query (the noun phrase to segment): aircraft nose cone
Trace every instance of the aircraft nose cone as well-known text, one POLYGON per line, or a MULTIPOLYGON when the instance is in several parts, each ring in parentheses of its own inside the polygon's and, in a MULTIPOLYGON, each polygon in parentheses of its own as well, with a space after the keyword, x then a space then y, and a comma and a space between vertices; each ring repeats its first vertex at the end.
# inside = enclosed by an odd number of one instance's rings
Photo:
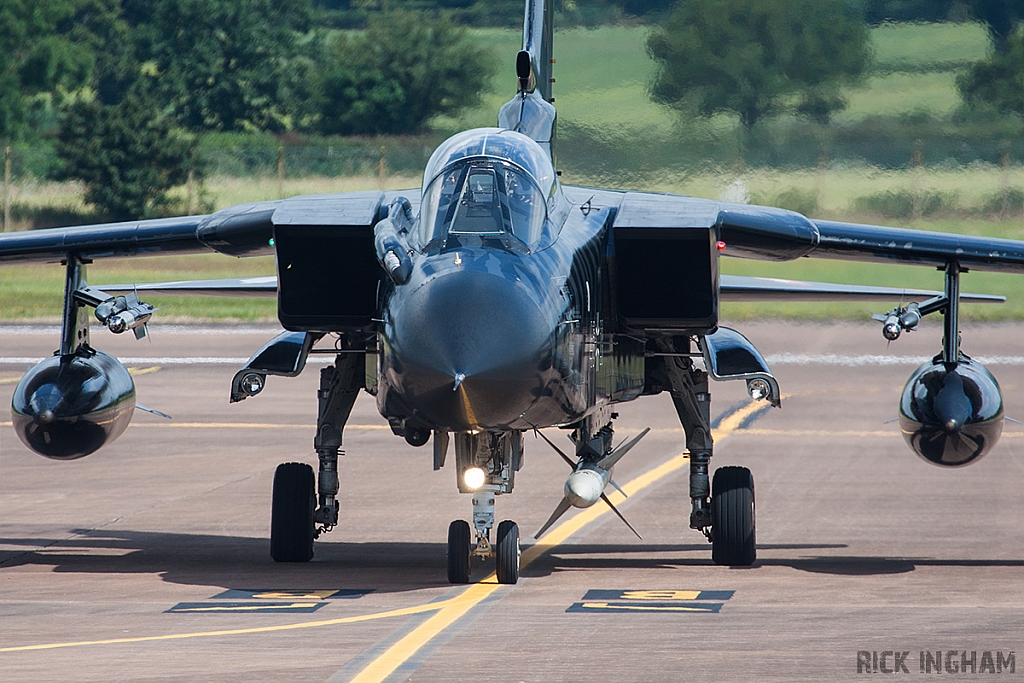
POLYGON ((521 283, 502 274, 465 270, 439 276, 394 300, 391 308, 393 376, 388 378, 416 413, 438 427, 456 430, 503 428, 516 421, 538 397, 544 383, 542 373, 550 367, 553 325, 547 323, 540 308, 521 283))

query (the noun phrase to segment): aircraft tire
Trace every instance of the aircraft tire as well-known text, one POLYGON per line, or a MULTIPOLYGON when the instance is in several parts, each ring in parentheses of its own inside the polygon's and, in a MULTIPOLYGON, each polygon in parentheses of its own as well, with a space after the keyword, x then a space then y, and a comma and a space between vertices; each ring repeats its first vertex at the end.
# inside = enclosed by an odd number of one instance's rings
POLYGON ((496 539, 496 571, 497 579, 500 584, 517 584, 520 573, 520 559, 521 555, 519 530, 517 524, 512 521, 506 520, 498 523, 496 539))
POLYGON ((448 531, 447 554, 447 573, 449 582, 455 584, 469 584, 471 568, 470 563, 471 537, 469 524, 464 520, 456 520, 450 523, 448 531))
POLYGON ((711 510, 712 526, 712 558, 715 564, 730 566, 748 566, 754 563, 756 556, 754 488, 753 477, 746 467, 724 467, 716 470, 712 484, 711 510))
POLYGON ((314 518, 316 503, 314 472, 306 463, 285 463, 278 466, 275 473, 273 488, 271 533, 271 555, 275 562, 308 562, 313 558, 314 518))

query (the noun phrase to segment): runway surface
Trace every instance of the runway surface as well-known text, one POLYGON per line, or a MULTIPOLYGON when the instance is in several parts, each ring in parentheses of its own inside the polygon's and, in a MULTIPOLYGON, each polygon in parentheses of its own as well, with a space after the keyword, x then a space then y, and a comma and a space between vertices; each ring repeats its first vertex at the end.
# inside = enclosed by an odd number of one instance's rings
MULTIPOLYGON (((88 458, 66 463, 45 460, 21 446, 3 409, 0 431, 0 678, 4 681, 741 681, 811 681, 859 678, 858 665, 918 675, 925 652, 965 679, 984 675, 990 661, 1010 680, 1024 673, 1024 556, 1024 427, 1008 422, 1000 445, 977 465, 952 471, 930 466, 909 451, 893 422, 899 390, 917 363, 939 351, 941 329, 931 325, 886 347, 876 324, 737 323, 772 363, 784 395, 782 411, 749 403, 742 383, 713 384, 717 464, 750 466, 756 480, 758 561, 751 569, 712 566, 709 543, 687 527, 689 502, 682 434, 667 395, 622 405, 616 427, 619 439, 651 426, 652 432, 616 467, 615 478, 632 495, 619 506, 644 540, 599 507, 571 513, 536 546, 524 549, 524 576, 516 587, 493 584, 490 565, 477 565, 471 587, 446 584, 444 544, 449 521, 471 516, 470 498, 457 493, 453 465, 434 473, 429 448, 415 449, 390 433, 369 395, 359 397, 345 436, 340 526, 317 543, 316 558, 308 565, 275 565, 269 558, 270 484, 278 462, 316 462, 312 446, 318 366, 293 379, 271 377, 263 394, 233 406, 227 400, 231 378, 239 363, 277 332, 272 328, 155 328, 152 344, 93 331, 95 346, 132 360, 140 402, 173 415, 172 422, 139 411, 121 439, 88 458)), ((513 495, 497 499, 497 519, 516 519, 525 537, 540 527, 560 499, 567 468, 542 440, 527 436, 526 461, 513 495)), ((1007 415, 1024 420, 1024 325, 963 326, 965 353, 988 359, 1003 388, 1007 415)), ((0 327, 0 397, 5 405, 31 358, 49 355, 58 343, 54 329, 0 327)))

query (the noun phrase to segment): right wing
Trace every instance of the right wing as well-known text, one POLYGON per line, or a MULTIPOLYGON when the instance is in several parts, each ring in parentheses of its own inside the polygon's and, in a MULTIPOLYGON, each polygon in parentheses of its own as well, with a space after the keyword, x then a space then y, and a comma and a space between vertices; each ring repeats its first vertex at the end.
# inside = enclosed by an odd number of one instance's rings
MULTIPOLYGON (((721 275, 719 284, 720 300, 724 302, 824 302, 847 301, 887 301, 920 302, 942 294, 936 291, 901 288, 814 282, 784 279, 728 275, 721 275)), ((974 303, 1003 303, 1007 300, 1004 296, 960 293, 960 301, 974 303)))

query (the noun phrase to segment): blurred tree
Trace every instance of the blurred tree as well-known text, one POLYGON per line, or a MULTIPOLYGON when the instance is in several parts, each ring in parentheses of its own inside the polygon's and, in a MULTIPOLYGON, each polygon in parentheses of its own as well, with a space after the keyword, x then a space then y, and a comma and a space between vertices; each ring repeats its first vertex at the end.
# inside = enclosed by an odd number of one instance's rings
POLYGON ((972 15, 986 26, 996 52, 1005 53, 1009 51, 1009 40, 1017 24, 1024 16, 1024 0, 965 0, 972 15))
POLYGON ((819 121, 827 121, 832 113, 846 106, 840 92, 843 86, 857 83, 869 64, 870 54, 867 29, 858 17, 849 15, 842 0, 683 0, 662 26, 653 31, 647 43, 648 53, 658 62, 658 72, 650 90, 653 100, 683 110, 694 107, 703 117, 726 111, 737 115, 748 130, 761 118, 792 108, 819 121))
POLYGON ((476 103, 489 82, 494 67, 490 55, 468 36, 465 29, 455 24, 447 17, 393 10, 371 16, 366 32, 339 37, 329 51, 322 83, 321 128, 324 133, 349 134, 405 134, 419 132, 431 117, 440 114, 453 114, 476 103))
POLYGON ((957 86, 964 101, 971 106, 989 105, 1004 113, 1015 113, 1024 117, 1024 33, 1017 31, 1008 38, 1005 51, 995 53, 985 60, 977 63, 957 78, 957 86))
POLYGON ((85 200, 113 220, 129 220, 164 215, 169 207, 168 190, 186 183, 192 158, 190 151, 195 142, 174 129, 172 118, 159 114, 158 106, 144 88, 135 86, 117 104, 105 104, 97 99, 81 99, 65 107, 56 150, 63 164, 63 177, 82 181, 86 186, 85 200))
POLYGON ((157 99, 172 106, 176 117, 190 130, 282 130, 288 127, 293 101, 289 87, 294 81, 300 34, 309 30, 311 7, 308 0, 162 0, 153 4, 138 40, 138 55, 152 66, 157 99))
POLYGON ((47 95, 63 96, 87 84, 92 74, 95 58, 94 50, 101 41, 99 36, 116 17, 118 0, 0 0, 0 137, 10 139, 26 132, 28 108, 32 99, 47 95))

